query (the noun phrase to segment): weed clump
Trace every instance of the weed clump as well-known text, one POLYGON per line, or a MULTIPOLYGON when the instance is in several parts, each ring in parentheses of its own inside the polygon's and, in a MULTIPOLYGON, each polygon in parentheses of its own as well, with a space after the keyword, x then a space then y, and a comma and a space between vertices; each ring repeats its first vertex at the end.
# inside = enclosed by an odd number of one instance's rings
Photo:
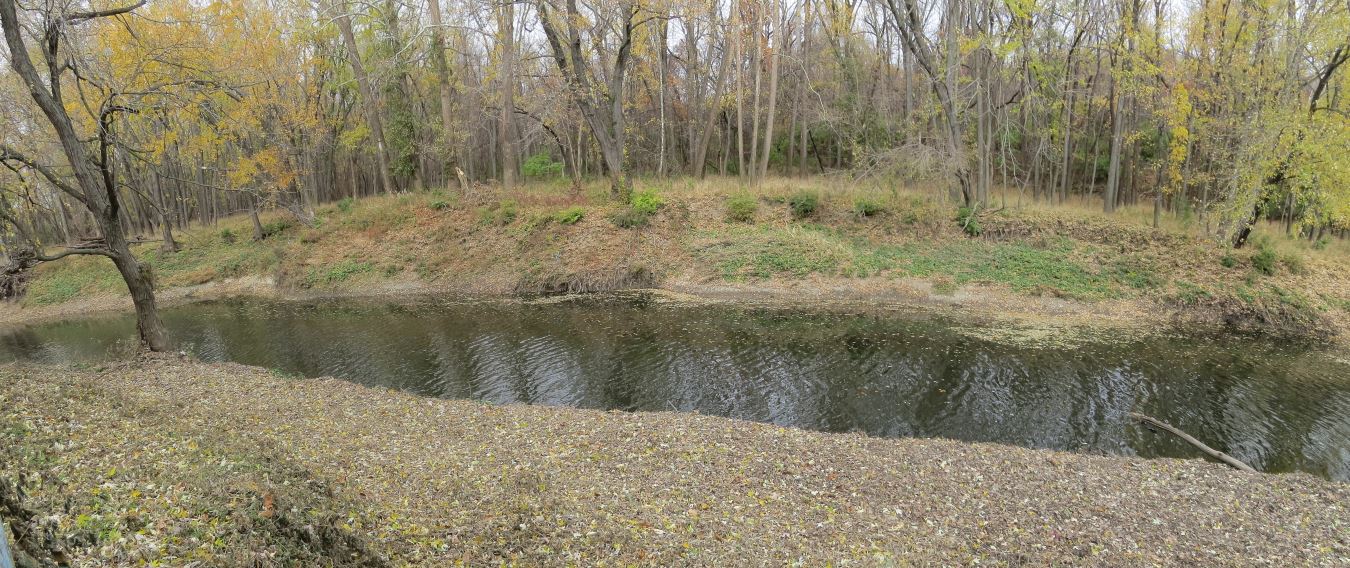
POLYGON ((289 219, 281 218, 263 225, 262 235, 264 239, 276 236, 293 227, 294 223, 289 219))
POLYGON ((649 216, 656 214, 665 205, 664 201, 656 191, 651 189, 647 189, 635 192, 632 195, 630 204, 633 210, 641 214, 649 216))
POLYGON ((650 216, 641 213, 632 207, 627 207, 609 216, 612 224, 625 229, 642 227, 647 225, 650 216))
POLYGON ((337 284, 345 281, 356 275, 374 271, 375 267, 371 263, 348 260, 344 260, 326 269, 316 269, 309 272, 306 276, 304 283, 306 289, 321 284, 337 284))
POLYGON ((1281 257, 1280 261, 1285 267, 1289 271, 1294 274, 1303 274, 1306 272, 1306 268, 1303 257, 1294 252, 1281 257))
POLYGON ((749 223, 754 222, 758 207, 758 204, 754 197, 746 195, 741 195, 728 198, 726 205, 727 209, 726 218, 728 222, 738 222, 749 223))
POLYGON ((585 209, 577 205, 557 212, 553 216, 553 220, 563 225, 574 225, 583 219, 585 214, 585 209))
POLYGON ((236 233, 232 230, 228 228, 220 230, 220 237, 223 243, 228 245, 236 243, 238 239, 236 233))
POLYGON ((351 212, 354 202, 353 198, 349 196, 350 197, 345 197, 337 202, 336 205, 337 209, 342 213, 346 214, 351 212))
POLYGON ((513 222, 518 216, 518 205, 516 201, 508 199, 509 200, 503 200, 491 206, 479 208, 477 211, 479 221, 484 224, 495 224, 501 226, 506 226, 513 222))
POLYGON ((861 219, 874 216, 884 212, 884 208, 878 203, 872 200, 865 198, 859 198, 854 201, 853 208, 855 216, 861 219))
POLYGON ((967 235, 973 237, 978 237, 984 232, 978 220, 977 212, 974 208, 962 206, 958 209, 956 221, 967 235))
POLYGON ((1257 252, 1251 256, 1251 261, 1252 267, 1259 273, 1269 276, 1276 274, 1278 259, 1278 254, 1271 246, 1268 240, 1264 239, 1257 242, 1257 252))
POLYGON ((804 219, 814 214, 818 207, 819 203, 819 196, 814 192, 804 190, 798 192, 790 197, 787 202, 791 213, 794 219, 804 219))
POLYGON ((610 216, 610 220, 617 226, 621 228, 635 228, 645 226, 656 213, 665 206, 665 202, 655 190, 647 189, 632 193, 630 197, 628 206, 610 216))

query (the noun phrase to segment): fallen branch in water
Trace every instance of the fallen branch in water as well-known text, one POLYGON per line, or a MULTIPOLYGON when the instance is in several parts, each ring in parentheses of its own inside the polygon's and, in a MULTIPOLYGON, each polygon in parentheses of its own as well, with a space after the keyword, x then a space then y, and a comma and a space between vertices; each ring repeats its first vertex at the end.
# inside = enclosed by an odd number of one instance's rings
POLYGON ((1181 430, 1159 420, 1139 413, 1130 412, 1129 416, 1139 421, 1165 430, 1179 437, 1193 446, 1211 456, 1241 471, 1257 473, 1255 469, 1227 454, 1212 448, 1181 430))

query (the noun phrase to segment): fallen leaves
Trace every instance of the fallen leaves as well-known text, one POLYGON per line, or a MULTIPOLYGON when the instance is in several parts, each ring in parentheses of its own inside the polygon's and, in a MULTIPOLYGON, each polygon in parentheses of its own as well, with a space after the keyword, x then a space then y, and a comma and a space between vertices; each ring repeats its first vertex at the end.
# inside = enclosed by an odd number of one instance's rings
POLYGON ((824 434, 692 414, 632 414, 429 399, 327 379, 292 381, 252 367, 153 360, 112 366, 99 373, 40 367, 0 367, 0 456, 27 474, 30 503, 52 516, 79 566, 301 564, 389 563, 399 565, 629 565, 862 564, 1080 563, 1094 555, 1124 564, 1243 564, 1252 557, 1283 564, 1331 563, 1350 554, 1345 537, 1350 488, 1303 475, 1245 477, 1204 462, 1110 458, 939 440, 885 439, 824 434))

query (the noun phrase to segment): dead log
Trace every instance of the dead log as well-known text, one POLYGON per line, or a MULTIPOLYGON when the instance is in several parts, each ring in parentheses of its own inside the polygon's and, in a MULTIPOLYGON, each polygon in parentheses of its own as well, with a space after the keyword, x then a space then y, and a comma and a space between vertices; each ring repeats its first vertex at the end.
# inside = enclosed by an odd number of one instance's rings
POLYGON ((31 268, 37 264, 36 254, 30 249, 19 249, 11 254, 8 264, 0 265, 0 300, 19 298, 25 293, 28 281, 31 275, 31 268))
POLYGON ((1241 471, 1253 473, 1258 473, 1255 469, 1227 454, 1210 447, 1197 439, 1181 430, 1159 420, 1139 413, 1130 412, 1129 416, 1139 421, 1162 429, 1180 438, 1210 456, 1241 471))

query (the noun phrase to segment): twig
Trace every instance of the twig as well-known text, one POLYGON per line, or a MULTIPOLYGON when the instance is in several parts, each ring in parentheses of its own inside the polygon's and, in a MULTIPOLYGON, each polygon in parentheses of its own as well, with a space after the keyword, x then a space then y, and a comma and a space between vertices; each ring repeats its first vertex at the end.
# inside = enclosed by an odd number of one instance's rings
POLYGON ((1212 448, 1181 430, 1159 420, 1139 413, 1130 412, 1129 416, 1141 422, 1155 426, 1177 436, 1203 452, 1241 471, 1257 473, 1255 469, 1227 454, 1212 448))

